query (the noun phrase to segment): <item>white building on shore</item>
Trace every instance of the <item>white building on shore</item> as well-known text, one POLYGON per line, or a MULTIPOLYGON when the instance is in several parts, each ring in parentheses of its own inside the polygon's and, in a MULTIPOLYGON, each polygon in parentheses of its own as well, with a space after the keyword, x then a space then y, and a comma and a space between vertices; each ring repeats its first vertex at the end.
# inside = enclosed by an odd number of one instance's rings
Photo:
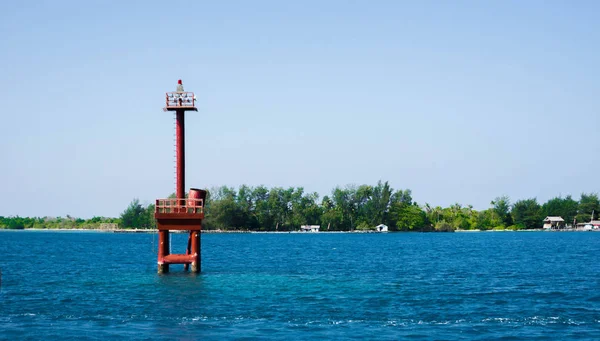
POLYGON ((583 223, 579 223, 576 225, 577 229, 588 230, 599 230, 600 228, 600 220, 590 220, 590 222, 583 223))
POLYGON ((300 227, 302 232, 319 232, 320 228, 320 225, 303 225, 300 227))
POLYGON ((563 218, 559 216, 547 216, 543 221, 544 223, 543 228, 546 229, 560 229, 565 228, 565 222, 563 218))
POLYGON ((375 227, 377 232, 388 232, 388 226, 384 224, 380 224, 375 227))

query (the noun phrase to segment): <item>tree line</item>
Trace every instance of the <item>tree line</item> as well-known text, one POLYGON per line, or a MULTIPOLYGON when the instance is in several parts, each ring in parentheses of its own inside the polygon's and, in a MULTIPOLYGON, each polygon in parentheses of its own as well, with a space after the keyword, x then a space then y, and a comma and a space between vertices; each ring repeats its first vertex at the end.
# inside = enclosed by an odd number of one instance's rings
POLYGON ((471 205, 465 206, 457 203, 447 207, 433 206, 427 203, 420 205, 413 200, 411 191, 407 189, 394 190, 387 182, 380 181, 375 185, 352 185, 334 188, 331 193, 320 200, 318 193, 306 193, 302 187, 279 188, 251 187, 243 185, 236 189, 224 186, 212 190, 206 205, 205 227, 211 229, 270 231, 284 231, 297 230, 302 225, 321 225, 321 230, 338 231, 371 230, 381 223, 387 225, 390 231, 433 231, 509 229, 514 230, 541 228, 543 219, 547 216, 562 216, 567 223, 586 222, 592 219, 592 213, 599 213, 600 203, 597 193, 582 194, 578 201, 569 196, 553 198, 540 205, 535 198, 520 200, 512 203, 507 196, 500 196, 491 201, 488 209, 477 211, 471 205))
MULTIPOLYGON (((322 231, 343 231, 370 230, 381 224, 387 225, 390 231, 435 231, 508 229, 515 230, 541 228, 545 216, 561 216, 568 224, 591 221, 593 212, 597 218, 600 211, 600 203, 597 193, 583 193, 577 201, 570 196, 553 198, 542 204, 538 203, 536 198, 524 199, 512 203, 507 196, 500 196, 491 201, 489 208, 480 211, 457 203, 444 208, 426 203, 421 205, 415 202, 409 189, 394 190, 387 182, 380 181, 375 185, 352 185, 334 188, 331 193, 321 198, 316 192, 308 193, 301 187, 291 187, 287 188, 258 186, 254 187, 243 185, 238 188, 224 186, 210 189, 205 205, 204 229, 264 231, 287 231, 298 230, 301 225, 320 225, 322 231)), ((143 205, 135 198, 118 218, 96 217, 86 220, 71 217, 41 218, 0 217, 0 228, 16 229, 31 228, 99 228, 101 223, 115 223, 121 228, 155 228, 154 213, 154 204, 143 205)))
POLYGON ((23 229, 27 228, 44 229, 98 229, 104 223, 121 224, 121 218, 94 217, 86 220, 68 215, 65 217, 8 217, 0 216, 0 229, 23 229))

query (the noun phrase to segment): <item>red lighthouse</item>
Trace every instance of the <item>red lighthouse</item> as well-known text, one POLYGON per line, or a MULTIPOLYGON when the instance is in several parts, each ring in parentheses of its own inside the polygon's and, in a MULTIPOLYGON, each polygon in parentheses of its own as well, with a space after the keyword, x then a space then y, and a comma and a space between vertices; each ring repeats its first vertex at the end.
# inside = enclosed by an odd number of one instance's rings
POLYGON ((191 263, 191 271, 198 274, 201 270, 201 228, 204 215, 204 203, 207 191, 191 188, 186 199, 185 190, 185 111, 197 111, 195 104, 196 96, 191 92, 185 92, 181 81, 179 79, 176 92, 166 92, 166 105, 163 111, 176 111, 176 198, 170 199, 156 199, 155 215, 159 235, 158 256, 158 273, 168 273, 170 264, 183 264, 186 271, 191 263), (172 254, 170 247, 170 232, 176 230, 188 231, 188 242, 185 254, 172 254))

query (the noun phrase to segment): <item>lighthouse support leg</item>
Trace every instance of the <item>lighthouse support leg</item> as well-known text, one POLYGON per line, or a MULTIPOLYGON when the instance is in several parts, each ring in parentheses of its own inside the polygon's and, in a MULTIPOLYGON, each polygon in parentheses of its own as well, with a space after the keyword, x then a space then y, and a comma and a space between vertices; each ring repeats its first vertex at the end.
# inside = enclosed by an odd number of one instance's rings
POLYGON ((164 263, 164 257, 170 254, 169 245, 169 238, 170 238, 168 230, 159 230, 158 259, 158 273, 160 274, 169 272, 169 264, 164 263))
POLYGON ((201 269, 201 262, 200 235, 201 235, 200 231, 191 231, 191 254, 193 257, 191 265, 191 272, 196 273, 200 273, 201 269))

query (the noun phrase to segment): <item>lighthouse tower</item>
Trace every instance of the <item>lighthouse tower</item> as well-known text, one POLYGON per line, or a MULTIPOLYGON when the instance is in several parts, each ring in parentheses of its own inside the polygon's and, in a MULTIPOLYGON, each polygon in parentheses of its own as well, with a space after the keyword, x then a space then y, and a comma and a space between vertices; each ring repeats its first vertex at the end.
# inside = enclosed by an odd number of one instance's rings
POLYGON ((176 198, 156 200, 155 213, 159 237, 158 252, 158 273, 168 273, 170 264, 184 264, 184 269, 188 271, 190 264, 192 272, 197 273, 201 272, 201 229, 204 216, 204 203, 207 191, 193 188, 190 189, 186 199, 185 186, 185 112, 198 110, 195 106, 196 97, 193 92, 185 92, 181 81, 179 79, 176 92, 166 92, 166 105, 164 111, 174 111, 176 120, 176 198), (188 242, 185 254, 172 254, 170 247, 170 231, 181 230, 188 232, 188 242))

